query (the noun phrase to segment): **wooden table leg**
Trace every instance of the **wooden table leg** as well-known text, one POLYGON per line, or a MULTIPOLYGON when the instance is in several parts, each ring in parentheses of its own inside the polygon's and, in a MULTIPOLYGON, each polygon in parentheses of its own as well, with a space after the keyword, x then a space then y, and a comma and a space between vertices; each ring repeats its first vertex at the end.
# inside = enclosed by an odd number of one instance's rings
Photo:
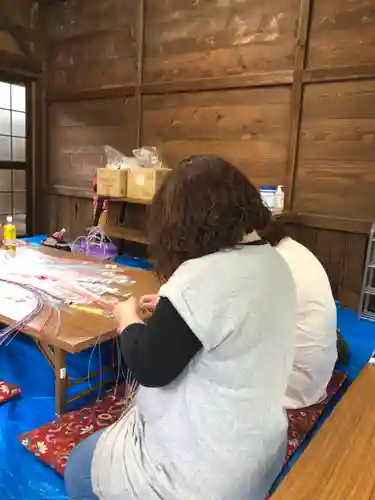
POLYGON ((60 416, 64 410, 66 403, 67 377, 66 352, 59 348, 54 347, 54 360, 55 382, 55 409, 56 415, 60 416))

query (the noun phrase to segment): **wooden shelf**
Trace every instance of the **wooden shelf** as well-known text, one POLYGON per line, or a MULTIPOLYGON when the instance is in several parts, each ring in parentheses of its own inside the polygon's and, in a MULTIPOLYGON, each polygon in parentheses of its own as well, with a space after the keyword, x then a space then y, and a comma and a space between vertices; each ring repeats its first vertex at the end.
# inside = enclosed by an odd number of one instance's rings
POLYGON ((108 225, 109 226, 105 226, 104 231, 107 235, 111 237, 120 239, 139 243, 147 245, 148 243, 148 239, 145 233, 139 230, 108 225))
POLYGON ((139 199, 131 198, 119 198, 111 197, 107 199, 110 201, 108 202, 118 202, 135 204, 150 205, 152 202, 152 200, 139 199))
MULTIPOLYGON (((102 198, 108 198, 101 195, 97 195, 92 189, 88 189, 62 186, 58 185, 52 185, 45 189, 45 194, 65 196, 79 198, 86 198, 91 199, 95 196, 102 198)), ((130 198, 124 197, 126 198, 108 197, 109 201, 112 202, 127 203, 145 205, 150 205, 152 202, 152 200, 130 198)))

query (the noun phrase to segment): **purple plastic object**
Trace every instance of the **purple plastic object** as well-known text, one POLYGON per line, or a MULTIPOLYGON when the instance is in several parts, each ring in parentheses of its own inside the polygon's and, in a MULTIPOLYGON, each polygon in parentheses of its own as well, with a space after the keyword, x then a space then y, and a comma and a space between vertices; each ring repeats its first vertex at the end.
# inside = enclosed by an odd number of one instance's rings
POLYGON ((87 240, 83 239, 78 246, 79 246, 82 252, 88 256, 96 258, 102 260, 109 260, 114 259, 117 255, 118 251, 116 246, 112 243, 103 241, 99 244, 91 242, 88 246, 87 244, 87 240))

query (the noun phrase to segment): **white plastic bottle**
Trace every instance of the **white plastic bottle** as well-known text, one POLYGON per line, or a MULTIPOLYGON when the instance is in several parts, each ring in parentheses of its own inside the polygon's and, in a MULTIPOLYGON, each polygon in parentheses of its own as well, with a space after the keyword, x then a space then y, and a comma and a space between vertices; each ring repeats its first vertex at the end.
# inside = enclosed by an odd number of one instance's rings
POLYGON ((275 211, 279 213, 280 213, 283 211, 284 207, 284 199, 285 195, 283 190, 283 186, 282 185, 278 185, 277 188, 275 195, 275 211))
POLYGON ((264 204, 272 211, 274 211, 275 207, 275 202, 276 188, 271 186, 262 186, 260 189, 260 194, 264 204))

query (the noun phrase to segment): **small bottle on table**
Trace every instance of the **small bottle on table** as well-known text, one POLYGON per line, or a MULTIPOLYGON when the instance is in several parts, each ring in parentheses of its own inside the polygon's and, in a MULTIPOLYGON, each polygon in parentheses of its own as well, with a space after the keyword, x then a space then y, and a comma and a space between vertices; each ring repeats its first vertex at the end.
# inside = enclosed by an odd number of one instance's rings
POLYGON ((7 216, 6 221, 7 222, 4 226, 3 230, 4 236, 3 235, 4 241, 3 239, 5 249, 15 251, 16 247, 16 226, 14 225, 12 216, 7 216))

